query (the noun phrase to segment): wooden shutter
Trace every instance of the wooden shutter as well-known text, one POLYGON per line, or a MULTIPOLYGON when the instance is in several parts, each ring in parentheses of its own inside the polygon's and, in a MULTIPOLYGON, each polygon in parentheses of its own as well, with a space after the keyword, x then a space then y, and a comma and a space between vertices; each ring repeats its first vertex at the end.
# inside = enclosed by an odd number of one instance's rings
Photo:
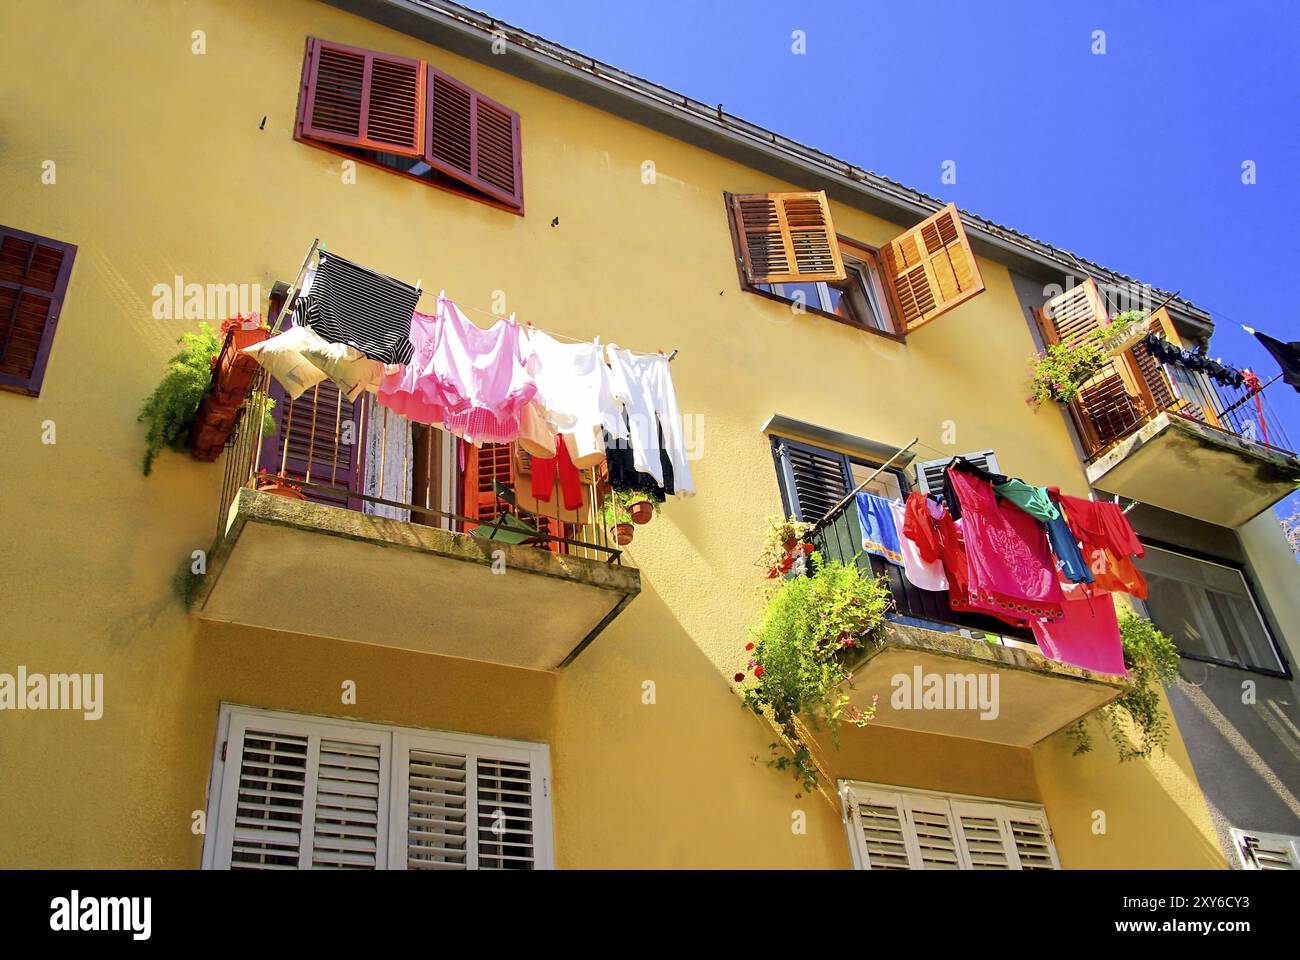
POLYGON ((844 454, 781 438, 777 442, 776 452, 782 473, 783 491, 787 512, 797 520, 814 523, 820 520, 854 487, 848 459, 844 454))
POLYGON ((424 147, 425 85, 424 65, 419 61, 312 38, 308 40, 298 118, 299 134, 305 138, 343 144, 390 154, 421 157, 424 147))
POLYGON ((818 191, 741 195, 731 196, 731 209, 739 255, 747 281, 758 284, 793 282, 843 281, 846 275, 825 192, 818 191))
POLYGON ((39 394, 77 247, 0 225, 0 387, 34 396, 39 394))
POLYGON ((908 870, 913 866, 905 813, 902 806, 902 798, 897 794, 846 788, 854 864, 860 869, 908 870))
POLYGON ((1300 837, 1233 829, 1231 835, 1242 861, 1243 868, 1251 870, 1286 871, 1300 870, 1300 837))
POLYGON ((954 870, 968 868, 954 823, 954 814, 947 800, 940 797, 906 794, 901 799, 907 817, 908 839, 912 849, 912 869, 935 870, 954 870))
POLYGON ((1052 839, 1050 828, 1045 815, 1042 811, 1034 811, 1018 808, 1007 808, 1005 812, 1005 825, 1010 835, 1020 870, 1050 870, 1059 869, 1059 863, 1052 839))
POLYGON ((388 835, 389 737, 381 731, 322 722, 243 714, 232 718, 227 738, 214 866, 234 869, 381 868, 387 865, 388 835))
MULTIPOLYGON (((917 489, 922 493, 941 494, 943 487, 943 479, 946 466, 954 459, 951 457, 915 463, 917 489)), ((991 473, 1000 473, 993 449, 959 455, 975 465, 991 473)))
POLYGON ((880 250, 885 276, 905 332, 911 332, 985 290, 979 268, 955 205, 950 204, 933 215, 889 242, 880 250))
POLYGON ((425 120, 424 159, 437 170, 502 202, 519 209, 523 207, 520 120, 518 114, 432 66, 427 65, 427 106, 425 120))
POLYGON ((548 761, 544 748, 509 745, 505 743, 403 731, 394 736, 397 768, 391 818, 394 825, 389 860, 394 867, 412 869, 537 869, 551 866, 549 800, 547 794, 548 761))
POLYGON ((292 401, 272 377, 269 394, 276 404, 272 412, 277 424, 276 433, 264 439, 261 466, 262 472, 279 473, 283 470, 285 476, 333 488, 330 492, 303 490, 308 500, 360 510, 361 501, 348 495, 360 493, 364 480, 363 448, 364 438, 363 399, 348 401, 332 381, 324 381, 292 401))
POLYGON ((462 514, 478 522, 466 525, 466 532, 481 523, 492 523, 502 514, 501 505, 496 494, 495 483, 500 483, 513 491, 515 483, 514 459, 510 444, 483 443, 481 447, 466 445, 466 458, 462 488, 463 494, 462 514))

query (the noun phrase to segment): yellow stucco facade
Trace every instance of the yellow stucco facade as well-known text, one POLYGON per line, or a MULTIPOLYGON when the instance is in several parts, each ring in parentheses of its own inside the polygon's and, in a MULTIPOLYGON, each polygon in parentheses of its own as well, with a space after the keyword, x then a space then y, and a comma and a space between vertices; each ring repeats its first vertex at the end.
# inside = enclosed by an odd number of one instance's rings
MULTIPOLYGON (((204 840, 192 827, 204 805, 221 702, 549 743, 552 752, 555 859, 557 867, 849 867, 851 856, 836 795, 798 796, 794 784, 751 759, 765 752, 772 730, 739 707, 729 681, 758 608, 754 560, 763 518, 782 509, 764 422, 775 412, 893 445, 917 436, 932 449, 955 430, 953 452, 994 448, 1004 471, 1086 496, 1085 474, 1057 411, 1026 406, 1023 359, 1035 348, 1006 267, 981 259, 986 292, 898 343, 740 291, 722 193, 798 189, 710 153, 320 3, 17 3, 0 10, 0 202, 4 224, 78 245, 76 263, 40 397, 0 392, 4 549, 0 554, 0 669, 104 674, 103 719, 49 712, 0 715, 0 865, 15 867, 198 867, 204 840), (144 479, 139 408, 189 321, 152 318, 155 283, 271 283, 291 277, 310 238, 481 309, 504 290, 508 309, 546 329, 642 349, 680 350, 672 371, 683 410, 703 417, 703 456, 693 465, 698 496, 670 502, 628 550, 642 577, 642 593, 569 668, 550 674, 196 620, 173 591, 175 573, 212 539, 223 467, 167 452, 144 479), (304 40, 308 35, 427 60, 521 113, 528 215, 521 217, 363 165, 345 184, 338 156, 292 139, 304 40), (356 681, 357 704, 340 703, 342 681, 356 681), (642 183, 644 161, 655 162, 656 183, 642 183), (791 830, 796 810, 807 814, 806 833, 791 830), (54 161, 55 183, 41 182, 45 161, 54 161), (654 681, 655 703, 643 703, 644 681, 654 681), (191 52, 199 29, 207 52, 191 52)), ((1063 867, 1224 867, 1206 807, 1177 730, 1166 755, 1121 766, 1100 736, 1094 754, 1076 759, 1059 736, 1030 749, 879 728, 844 731, 842 749, 824 751, 834 777, 1045 804, 1063 867)), ((832 209, 839 233, 878 246, 902 228, 841 204, 832 209)), ((314 582, 271 570, 291 590, 314 590, 314 582)))

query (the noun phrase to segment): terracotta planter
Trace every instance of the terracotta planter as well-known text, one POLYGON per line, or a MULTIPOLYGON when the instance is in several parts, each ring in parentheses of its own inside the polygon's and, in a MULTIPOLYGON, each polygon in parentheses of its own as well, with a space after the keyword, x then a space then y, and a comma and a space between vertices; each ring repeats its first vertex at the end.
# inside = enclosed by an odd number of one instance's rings
POLYGON ((648 500, 644 500, 629 504, 628 510, 634 523, 640 525, 648 523, 653 518, 654 510, 652 502, 648 500))
POLYGON ((284 481, 276 479, 261 479, 257 486, 258 491, 299 500, 306 500, 305 496, 300 489, 284 481))
POLYGON ((619 546, 626 546, 632 542, 634 534, 634 528, 632 524, 628 523, 621 523, 610 527, 610 534, 619 546))
POLYGON ((240 352, 245 348, 268 339, 268 331, 261 327, 246 330, 236 325, 227 330, 221 351, 214 365, 211 387, 211 392, 222 405, 238 405, 244 398, 259 367, 256 359, 240 352))
POLYGON ((788 554, 794 551, 798 542, 797 538, 792 537, 786 539, 783 543, 784 550, 788 554))

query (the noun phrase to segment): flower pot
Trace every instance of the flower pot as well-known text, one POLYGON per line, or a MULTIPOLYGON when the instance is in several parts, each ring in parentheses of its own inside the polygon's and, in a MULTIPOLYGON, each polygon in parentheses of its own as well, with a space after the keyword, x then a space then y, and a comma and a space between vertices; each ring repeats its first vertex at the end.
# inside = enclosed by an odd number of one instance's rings
POLYGON ((306 500, 305 496, 300 489, 284 481, 277 479, 263 479, 258 482, 257 491, 300 500, 306 500))
POLYGON ((783 543, 784 550, 787 554, 793 552, 797 544, 797 538, 789 537, 783 543))
POLYGON ((641 525, 648 523, 653 517, 654 510, 652 502, 648 500, 644 500, 629 504, 628 510, 634 523, 641 525))
POLYGON ((610 527, 610 534, 619 546, 626 546, 632 542, 634 534, 634 526, 630 523, 620 523, 610 527))

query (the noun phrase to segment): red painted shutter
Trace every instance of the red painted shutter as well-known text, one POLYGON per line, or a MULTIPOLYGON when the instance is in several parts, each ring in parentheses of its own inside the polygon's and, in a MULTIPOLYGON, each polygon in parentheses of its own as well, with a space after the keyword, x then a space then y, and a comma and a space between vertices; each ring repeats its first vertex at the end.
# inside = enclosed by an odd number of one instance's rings
POLYGON ((339 143, 390 154, 420 157, 424 149, 424 64, 419 61, 312 38, 308 40, 299 105, 298 132, 304 138, 339 143))
POLYGON ((270 394, 276 405, 273 414, 277 424, 276 434, 264 440, 261 471, 269 473, 280 473, 282 465, 285 476, 333 488, 331 492, 303 490, 307 500, 360 510, 361 502, 348 495, 361 492, 364 472, 361 456, 363 446, 360 399, 354 404, 341 395, 338 386, 327 380, 295 400, 290 399, 272 378, 270 394))
POLYGON ((424 159, 437 170, 519 210, 523 208, 520 126, 519 115, 430 65, 428 69, 424 159))
POLYGON ((0 387, 35 396, 39 393, 77 247, 0 225, 0 387))
MULTIPOLYGON (((485 443, 481 447, 467 446, 463 490, 463 515, 483 523, 490 523, 500 516, 501 510, 496 495, 494 482, 500 482, 509 489, 514 490, 515 478, 512 445, 485 443)), ((466 532, 478 525, 466 523, 466 532)))

